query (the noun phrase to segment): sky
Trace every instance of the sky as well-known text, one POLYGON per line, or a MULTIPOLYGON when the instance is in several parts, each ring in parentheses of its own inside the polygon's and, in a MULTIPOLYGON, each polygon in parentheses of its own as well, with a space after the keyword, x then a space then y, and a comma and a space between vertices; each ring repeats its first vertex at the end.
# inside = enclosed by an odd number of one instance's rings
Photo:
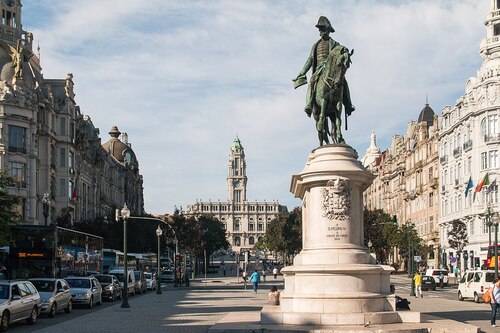
POLYGON ((416 120, 427 100, 437 115, 464 94, 467 78, 475 76, 482 63, 479 53, 480 40, 486 37, 485 18, 489 11, 490 0, 275 0, 209 0, 202 1, 178 0, 23 0, 22 28, 34 34, 34 45, 39 45, 43 74, 46 79, 65 79, 67 73, 73 73, 77 104, 99 129, 102 142, 108 141, 110 128, 115 125, 127 134, 140 164, 140 172, 144 178, 145 212, 152 214, 172 213, 176 206, 185 208, 198 200, 227 200, 228 156, 233 141, 238 135, 246 154, 248 184, 247 200, 278 201, 290 210, 302 203, 290 193, 291 176, 304 168, 308 155, 318 144, 314 121, 304 114, 306 85, 294 90, 292 82, 302 68, 319 33, 315 26, 320 16, 326 16, 336 31, 330 36, 354 52, 351 65, 346 74, 356 111, 348 119, 348 131, 343 132, 346 142, 356 150, 361 160, 369 146, 371 131, 375 132, 380 150, 387 149, 394 135, 406 133, 408 121, 416 120))

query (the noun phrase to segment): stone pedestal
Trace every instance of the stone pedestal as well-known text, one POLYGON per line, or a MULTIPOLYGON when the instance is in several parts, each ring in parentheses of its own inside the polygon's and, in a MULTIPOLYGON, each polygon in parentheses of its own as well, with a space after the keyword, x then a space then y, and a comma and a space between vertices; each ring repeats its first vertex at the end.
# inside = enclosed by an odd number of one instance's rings
MULTIPOLYGON (((304 170, 299 174, 292 176, 291 191, 297 197, 302 199, 302 237, 303 249, 294 259, 293 266, 283 268, 281 272, 285 275, 285 288, 281 295, 281 304, 279 310, 265 307, 261 314, 261 324, 332 325, 347 325, 384 324, 402 322, 395 309, 395 297, 390 292, 390 274, 392 267, 376 264, 364 245, 362 192, 371 184, 374 176, 363 168, 357 157, 356 151, 349 146, 344 144, 321 146, 311 152, 304 170)), ((413 320, 419 321, 420 315, 413 320)))

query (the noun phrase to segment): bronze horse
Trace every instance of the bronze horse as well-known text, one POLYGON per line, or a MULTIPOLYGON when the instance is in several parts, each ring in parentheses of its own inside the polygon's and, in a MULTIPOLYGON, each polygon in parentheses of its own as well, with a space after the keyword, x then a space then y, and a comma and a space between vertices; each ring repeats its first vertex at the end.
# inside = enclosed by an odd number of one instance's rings
POLYGON ((329 135, 332 139, 332 143, 345 143, 341 130, 341 117, 343 101, 344 79, 345 73, 350 65, 353 51, 349 52, 348 48, 338 45, 331 50, 325 62, 325 65, 317 80, 315 91, 313 95, 313 116, 316 122, 316 127, 318 134, 320 145, 329 144, 329 135), (331 133, 329 130, 328 118, 330 120, 332 128, 331 133))

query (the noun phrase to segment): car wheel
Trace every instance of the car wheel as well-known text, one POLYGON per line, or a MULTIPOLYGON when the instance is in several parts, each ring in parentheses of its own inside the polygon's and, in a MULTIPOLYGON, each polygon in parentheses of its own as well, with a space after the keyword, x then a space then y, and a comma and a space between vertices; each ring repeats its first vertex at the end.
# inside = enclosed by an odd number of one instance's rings
POLYGON ((34 325, 36 323, 37 319, 37 314, 38 316, 36 305, 32 310, 29 318, 26 320, 28 324, 34 325))
POLYGON ((0 322, 0 331, 2 331, 2 332, 7 330, 9 323, 9 321, 10 317, 8 312, 6 311, 5 310, 2 314, 2 316, 0 322))
POLYGON ((56 303, 53 303, 50 309, 48 316, 51 318, 55 317, 56 313, 56 303))
POLYGON ((93 308, 94 303, 93 298, 92 296, 90 300, 90 301, 88 305, 88 306, 90 309, 93 308))
POLYGON ((71 313, 72 311, 72 302, 73 301, 69 300, 68 305, 65 309, 65 313, 71 313))
POLYGON ((459 301, 463 301, 464 299, 460 291, 458 293, 458 299, 459 301))
POLYGON ((481 300, 478 294, 475 292, 474 295, 474 300, 476 303, 480 303, 480 299, 481 300))

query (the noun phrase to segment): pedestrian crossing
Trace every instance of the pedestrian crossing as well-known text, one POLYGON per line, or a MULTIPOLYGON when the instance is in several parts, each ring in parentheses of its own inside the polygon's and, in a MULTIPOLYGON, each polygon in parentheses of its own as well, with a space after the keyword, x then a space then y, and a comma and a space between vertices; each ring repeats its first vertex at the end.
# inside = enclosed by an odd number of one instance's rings
MULTIPOLYGON (((457 288, 453 286, 449 286, 442 289, 438 287, 435 291, 431 290, 425 290, 422 292, 424 297, 430 298, 453 299, 457 299, 457 288)), ((396 288, 396 295, 407 298, 411 292, 411 284, 407 283, 405 284, 395 284, 396 288)))

